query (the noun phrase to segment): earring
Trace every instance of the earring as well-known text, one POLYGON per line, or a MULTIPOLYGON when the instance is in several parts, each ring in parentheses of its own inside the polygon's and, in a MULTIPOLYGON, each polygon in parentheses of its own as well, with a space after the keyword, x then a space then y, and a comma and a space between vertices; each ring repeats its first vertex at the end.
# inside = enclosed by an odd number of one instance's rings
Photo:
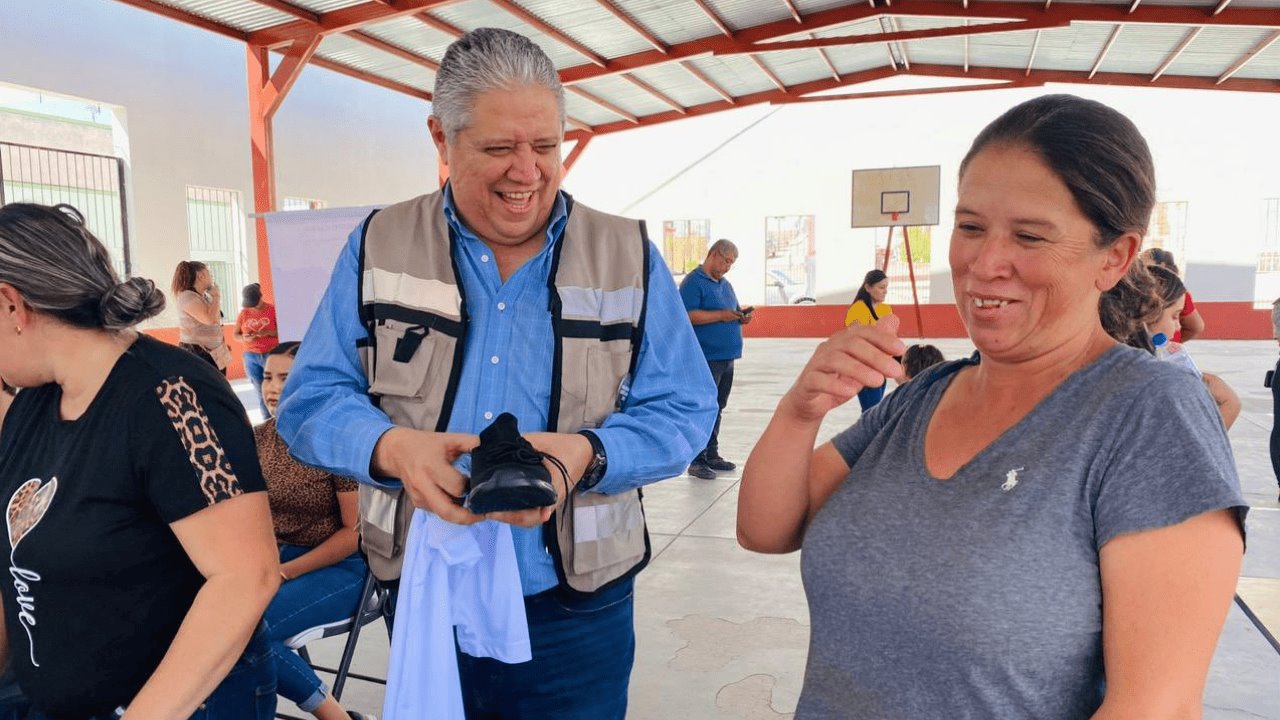
POLYGON ((15 332, 19 335, 21 335, 22 331, 21 327, 15 325, 15 332))

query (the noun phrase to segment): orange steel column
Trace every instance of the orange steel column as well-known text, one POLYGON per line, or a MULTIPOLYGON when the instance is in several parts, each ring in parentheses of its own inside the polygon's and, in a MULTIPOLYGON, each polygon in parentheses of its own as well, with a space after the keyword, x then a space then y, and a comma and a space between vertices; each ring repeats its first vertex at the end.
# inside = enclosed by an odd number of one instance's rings
POLYGON ((264 298, 274 302, 273 286, 266 223, 263 213, 271 212, 276 206, 275 187, 275 170, 272 134, 272 122, 265 108, 264 88, 270 83, 269 53, 266 47, 247 45, 248 92, 253 190, 258 276, 264 298))
POLYGON ((294 41, 285 49, 284 56, 274 73, 270 69, 269 51, 265 46, 246 44, 246 60, 250 131, 256 238, 259 281, 265 298, 274 301, 268 238, 265 219, 261 214, 273 211, 276 206, 274 150, 272 132, 272 118, 318 46, 321 39, 317 33, 294 41))

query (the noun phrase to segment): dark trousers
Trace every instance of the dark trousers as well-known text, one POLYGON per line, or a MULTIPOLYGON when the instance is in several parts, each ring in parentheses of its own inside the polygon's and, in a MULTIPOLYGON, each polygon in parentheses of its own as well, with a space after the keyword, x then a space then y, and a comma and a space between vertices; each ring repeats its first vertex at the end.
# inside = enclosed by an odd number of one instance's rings
POLYGON ((226 369, 218 369, 217 363, 209 352, 204 348, 198 344, 184 343, 179 343, 179 347, 205 360, 221 372, 224 375, 226 375, 226 369))
POLYGON ((706 447, 695 459, 696 462, 719 457, 718 446, 718 434, 720 429, 723 410, 727 405, 732 386, 734 375, 734 360, 709 360, 708 364, 713 380, 716 384, 718 407, 715 423, 706 447))
POLYGON ((532 661, 509 665, 490 658, 477 658, 458 651, 458 661, 463 700, 468 720, 625 720, 628 688, 635 651, 632 579, 584 600, 568 600, 555 589, 524 598, 532 651, 532 661))
POLYGON ((1270 456, 1274 474, 1280 484, 1280 362, 1278 360, 1273 378, 1271 390, 1273 401, 1273 425, 1270 436, 1270 456))

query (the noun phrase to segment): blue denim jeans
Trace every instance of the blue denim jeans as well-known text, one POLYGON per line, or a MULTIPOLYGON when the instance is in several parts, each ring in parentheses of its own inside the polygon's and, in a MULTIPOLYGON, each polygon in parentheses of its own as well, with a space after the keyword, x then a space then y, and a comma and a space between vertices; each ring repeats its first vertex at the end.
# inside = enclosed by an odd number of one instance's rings
POLYGON ((634 660, 635 643, 632 579, 585 600, 567 600, 555 589, 525 598, 533 659, 526 663, 506 664, 490 658, 477 658, 457 652, 463 697, 468 720, 624 720, 626 713, 629 679, 634 660))
MULTIPOLYGON (((310 712, 320 705, 328 695, 328 689, 304 659, 284 645, 285 640, 306 629, 352 617, 358 608, 367 567, 365 561, 356 553, 333 565, 313 571, 283 583, 264 615, 273 651, 279 694, 297 704, 302 711, 310 712)), ((287 562, 308 552, 309 548, 283 544, 280 548, 280 562, 287 562)))
MULTIPOLYGON (((276 710, 276 681, 271 648, 264 623, 260 623, 242 655, 224 679, 190 718, 190 720, 273 720, 276 710)), ((26 716, 26 720, 49 720, 48 716, 38 709, 26 716)), ((88 718, 82 720, 115 720, 120 716, 117 712, 88 718)))
POLYGON ((262 398, 262 386, 266 354, 246 351, 243 354, 243 362, 246 374, 253 384, 258 402, 264 418, 271 417, 262 398))

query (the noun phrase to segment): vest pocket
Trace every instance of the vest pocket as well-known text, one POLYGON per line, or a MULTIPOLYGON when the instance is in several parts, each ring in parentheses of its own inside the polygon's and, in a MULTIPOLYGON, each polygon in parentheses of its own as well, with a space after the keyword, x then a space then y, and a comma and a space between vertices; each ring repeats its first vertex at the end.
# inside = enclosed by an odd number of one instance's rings
POLYGON ((587 353, 586 393, 584 413, 584 427, 598 427, 605 418, 619 409, 622 384, 629 372, 631 361, 631 351, 629 341, 619 344, 620 349, 613 349, 607 344, 590 348, 587 353))
POLYGON ((439 336, 424 326, 387 318, 375 328, 376 348, 375 376, 368 390, 373 395, 409 398, 421 401, 439 344, 439 336))

